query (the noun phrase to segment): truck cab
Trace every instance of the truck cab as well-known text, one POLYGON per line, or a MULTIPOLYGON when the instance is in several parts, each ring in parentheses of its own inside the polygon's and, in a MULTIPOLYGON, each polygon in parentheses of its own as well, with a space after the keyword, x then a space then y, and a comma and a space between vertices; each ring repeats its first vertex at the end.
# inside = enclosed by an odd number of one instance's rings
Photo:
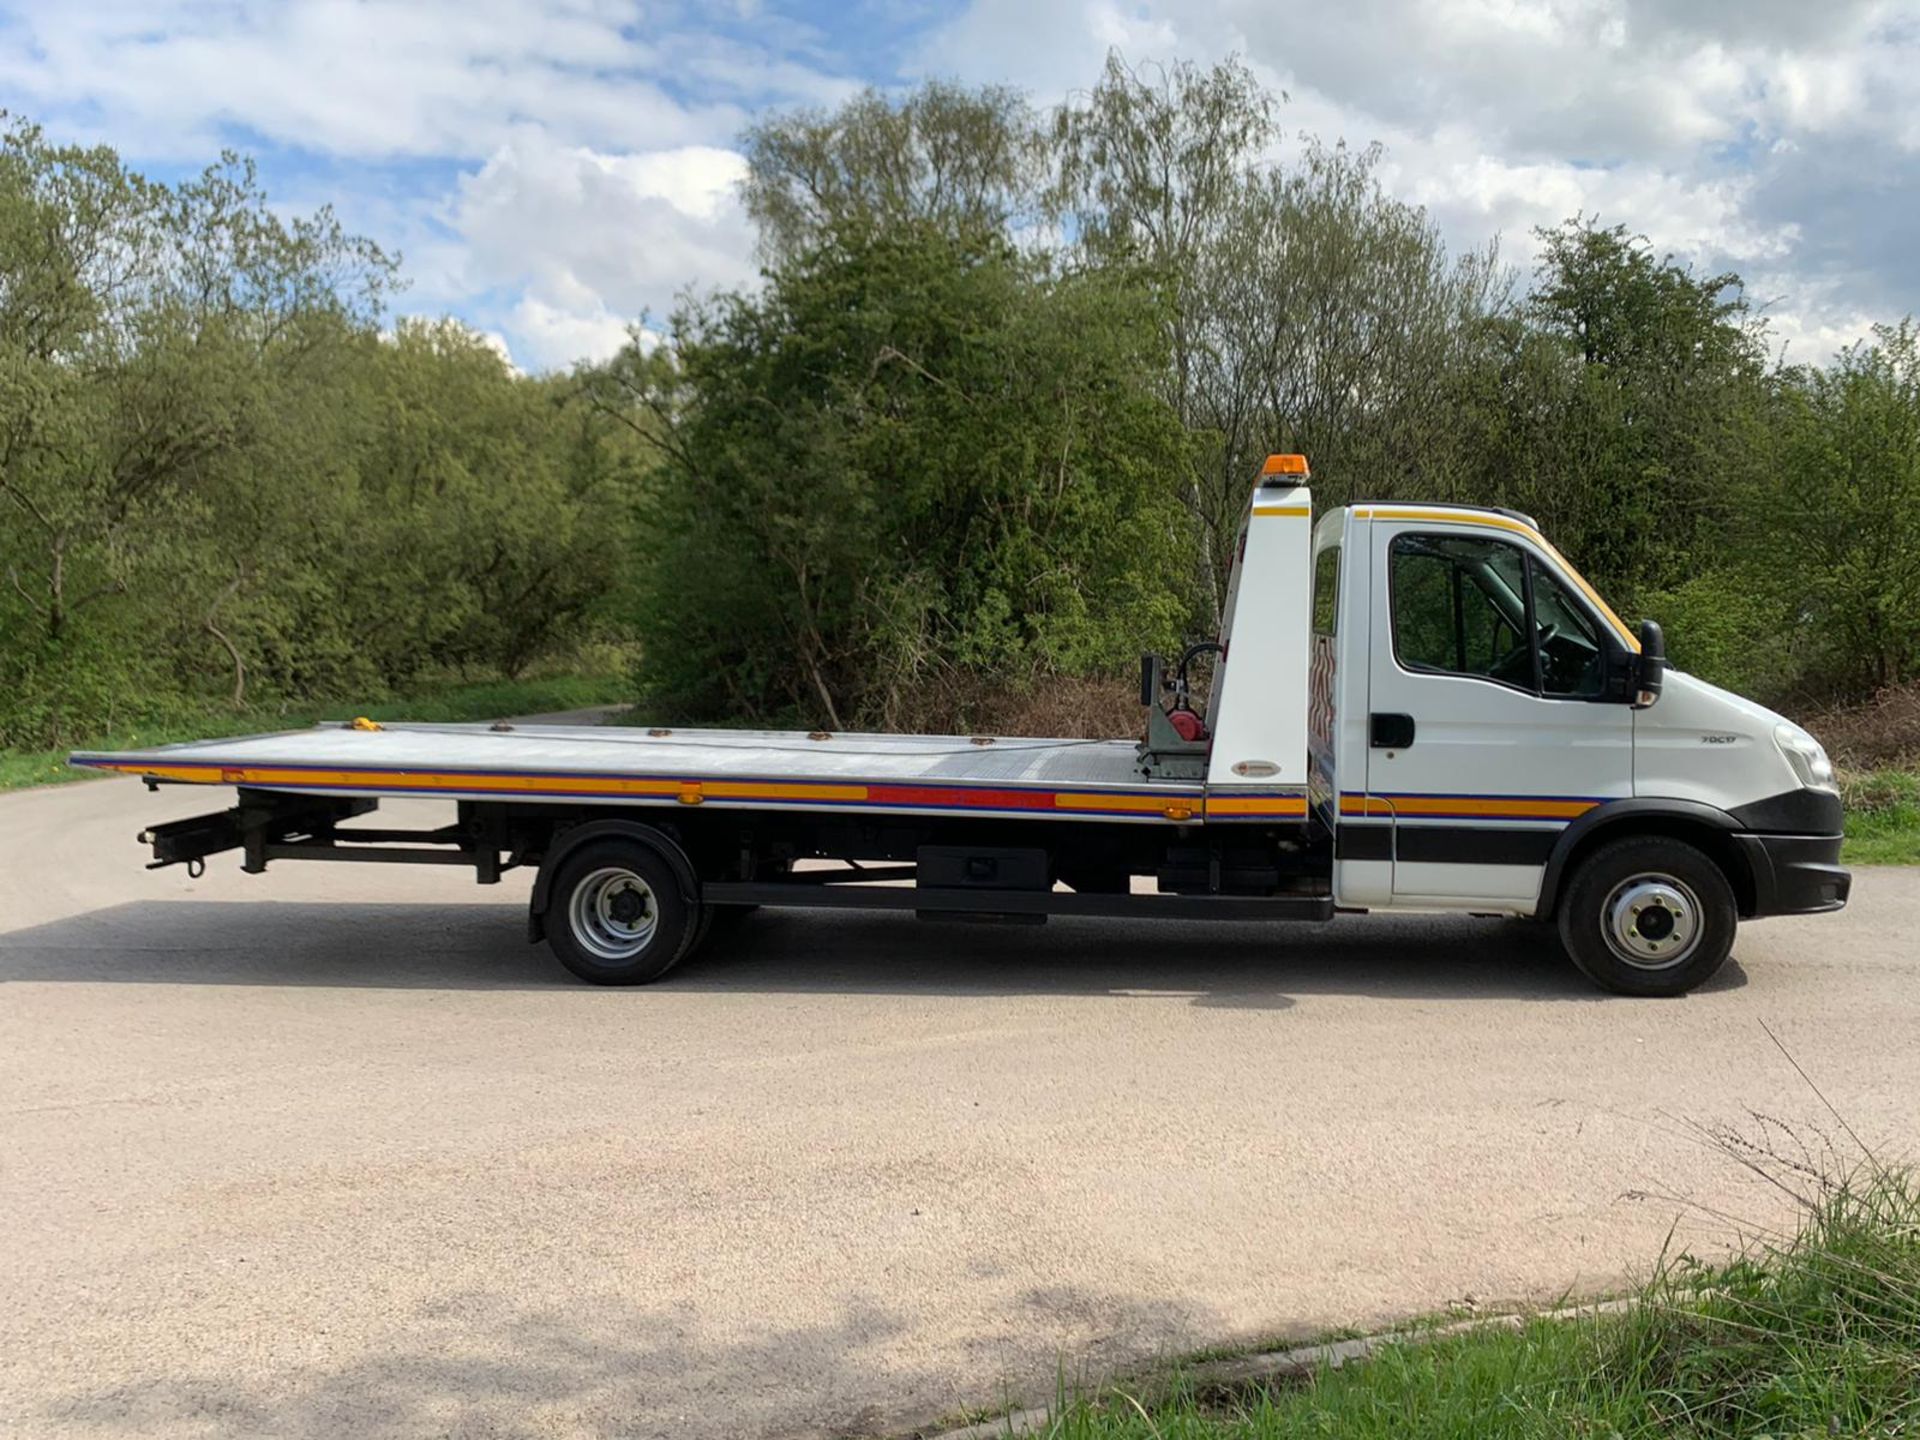
POLYGON ((1246 511, 1206 718, 1208 816, 1228 797, 1298 785, 1315 827, 1329 839, 1332 898, 1341 909, 1467 910, 1557 919, 1574 960, 1610 987, 1650 994, 1687 988, 1724 959, 1737 918, 1840 908, 1850 884, 1838 861, 1843 817, 1832 768, 1819 744, 1800 727, 1759 705, 1667 667, 1658 626, 1629 627, 1524 513, 1456 505, 1361 502, 1314 517, 1303 457, 1270 458, 1246 511))

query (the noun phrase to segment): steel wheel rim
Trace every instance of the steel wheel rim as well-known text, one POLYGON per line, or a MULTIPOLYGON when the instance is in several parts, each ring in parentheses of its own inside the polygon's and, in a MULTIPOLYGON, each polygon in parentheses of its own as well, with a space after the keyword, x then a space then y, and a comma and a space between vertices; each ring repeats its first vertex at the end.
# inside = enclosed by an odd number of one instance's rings
POLYGON ((1703 913, 1697 895, 1683 882, 1667 874, 1649 873, 1629 877, 1614 888, 1602 910, 1601 929, 1610 950, 1619 960, 1640 970, 1657 971, 1671 969, 1685 962, 1698 948, 1703 934, 1703 913))
POLYGON ((588 874, 573 890, 569 906, 570 929, 581 947, 597 959, 614 962, 630 961, 645 951, 654 940, 659 918, 655 894, 646 880, 636 873, 621 867, 606 867, 588 874))

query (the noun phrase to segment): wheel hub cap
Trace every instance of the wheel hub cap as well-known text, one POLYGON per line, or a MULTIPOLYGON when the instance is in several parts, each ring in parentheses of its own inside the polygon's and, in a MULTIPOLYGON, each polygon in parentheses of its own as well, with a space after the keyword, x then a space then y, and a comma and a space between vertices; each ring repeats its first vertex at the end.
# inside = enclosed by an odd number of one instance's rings
POLYGON ((1699 902, 1690 889, 1674 877, 1661 875, 1634 876, 1617 887, 1609 898, 1603 918, 1603 929, 1610 948, 1623 960, 1640 968, 1663 969, 1682 963, 1698 944, 1701 923, 1699 902))
POLYGON ((627 961, 636 958, 652 943, 658 923, 654 892, 641 876, 624 868, 610 867, 589 874, 575 887, 568 909, 569 926, 578 943, 598 960, 627 961))
POLYGON ((1635 929, 1641 937, 1656 944, 1668 938, 1673 933, 1676 923, 1675 914, 1656 901, 1641 911, 1635 922, 1635 929))

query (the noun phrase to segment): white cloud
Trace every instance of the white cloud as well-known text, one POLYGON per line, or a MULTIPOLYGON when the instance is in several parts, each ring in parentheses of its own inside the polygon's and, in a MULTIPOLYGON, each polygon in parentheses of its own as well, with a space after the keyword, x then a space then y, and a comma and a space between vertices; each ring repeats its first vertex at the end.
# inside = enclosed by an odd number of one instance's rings
POLYGON ((1381 174, 1390 190, 1423 207, 1452 235, 1500 234, 1509 260, 1525 266, 1534 254, 1531 233, 1535 226, 1551 226, 1576 213, 1599 213, 1605 222, 1625 221, 1643 232, 1658 249, 1704 263, 1716 257, 1743 263, 1778 262, 1789 256, 1800 234, 1795 223, 1764 223, 1749 214, 1753 181, 1748 177, 1696 178, 1649 166, 1590 167, 1563 161, 1509 161, 1488 153, 1458 131, 1442 130, 1431 136, 1403 136, 1389 146, 1381 174))
POLYGON ((333 200, 347 220, 406 252, 412 308, 447 307, 505 333, 521 363, 538 368, 608 351, 642 310, 664 317, 681 289, 753 283, 750 238, 735 193, 739 129, 768 106, 835 103, 859 84, 933 75, 1024 85, 1045 106, 1093 83, 1110 45, 1137 61, 1244 55, 1260 77, 1292 98, 1280 117, 1293 147, 1302 131, 1389 147, 1384 177, 1397 194, 1427 206, 1456 246, 1478 246, 1498 230, 1508 259, 1528 264, 1531 227, 1595 211, 1704 266, 1745 270, 1800 356, 1920 304, 1920 0, 1129 0, 973 0, 953 10, 853 9, 802 22, 775 4, 631 0, 0 0, 0 95, 62 136, 104 140, 140 163, 201 164, 226 143, 263 152, 269 181, 284 158, 302 200, 333 200))
POLYGON ((618 352, 628 339, 628 322, 590 298, 571 307, 555 306, 529 293, 514 306, 508 323, 517 339, 512 351, 535 369, 562 369, 580 360, 601 361, 618 352))
POLYGON ((409 308, 444 306, 503 328, 521 362, 539 368, 607 354, 643 310, 664 314, 684 288, 751 282, 750 241, 734 192, 744 162, 726 146, 761 105, 839 100, 854 84, 829 72, 813 30, 769 15, 729 27, 724 12, 626 0, 312 0, 210 5, 194 0, 96 0, 84 5, 16 7, 0 3, 0 94, 62 135, 110 142, 136 163, 200 165, 229 143, 273 153, 298 156, 301 209, 331 200, 347 221, 405 254, 409 308))
POLYGON ((236 127, 267 141, 325 154, 361 157, 485 155, 523 124, 536 123, 564 142, 633 150, 725 140, 767 100, 818 100, 844 93, 847 84, 746 43, 710 34, 661 8, 625 0, 290 0, 281 3, 202 4, 195 0, 91 0, 30 10, 12 18, 13 43, 0 48, 0 93, 38 116, 58 117, 148 155, 205 157, 236 127), (695 78, 700 100, 675 98, 695 78))
POLYGON ((662 318, 687 287, 738 286, 753 280, 752 238, 735 191, 746 164, 735 151, 703 146, 641 154, 612 154, 555 144, 540 131, 520 131, 476 172, 462 177, 447 220, 465 244, 467 281, 474 290, 516 289, 523 296, 505 322, 518 356, 538 368, 607 355, 624 342, 626 324, 645 312, 662 318))

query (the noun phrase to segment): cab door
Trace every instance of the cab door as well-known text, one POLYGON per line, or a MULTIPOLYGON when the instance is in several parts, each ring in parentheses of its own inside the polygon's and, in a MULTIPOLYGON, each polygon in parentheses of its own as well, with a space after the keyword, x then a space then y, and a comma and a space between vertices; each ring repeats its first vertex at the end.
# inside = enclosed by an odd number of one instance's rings
POLYGON ((1618 622, 1587 599, 1588 589, 1526 524, 1503 515, 1465 516, 1459 512, 1399 513, 1383 508, 1371 512, 1371 558, 1375 580, 1370 630, 1366 791, 1355 820, 1391 830, 1393 904, 1531 909, 1554 841, 1566 825, 1598 804, 1632 795, 1632 709, 1608 694, 1627 638, 1618 622))

